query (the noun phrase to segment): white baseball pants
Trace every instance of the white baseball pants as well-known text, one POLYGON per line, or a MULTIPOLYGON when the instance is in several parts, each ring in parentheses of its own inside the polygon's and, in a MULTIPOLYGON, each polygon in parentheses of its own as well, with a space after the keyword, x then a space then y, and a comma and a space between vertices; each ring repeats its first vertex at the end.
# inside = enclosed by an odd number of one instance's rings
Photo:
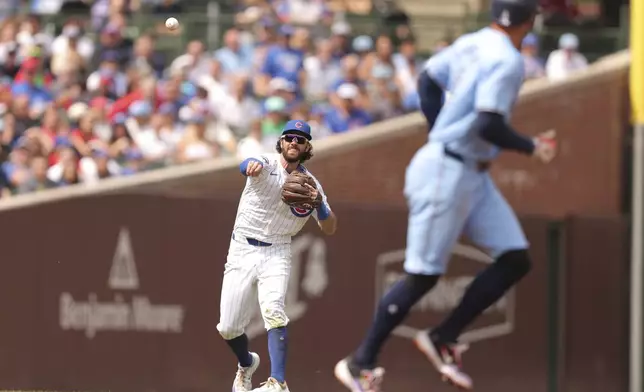
POLYGON ((285 312, 285 298, 289 280, 291 264, 291 244, 274 244, 270 246, 254 246, 247 243, 245 239, 231 239, 222 285, 220 309, 220 321, 216 328, 225 340, 231 340, 243 334, 252 317, 255 307, 253 303, 256 294, 266 330, 287 326, 289 320, 285 312))

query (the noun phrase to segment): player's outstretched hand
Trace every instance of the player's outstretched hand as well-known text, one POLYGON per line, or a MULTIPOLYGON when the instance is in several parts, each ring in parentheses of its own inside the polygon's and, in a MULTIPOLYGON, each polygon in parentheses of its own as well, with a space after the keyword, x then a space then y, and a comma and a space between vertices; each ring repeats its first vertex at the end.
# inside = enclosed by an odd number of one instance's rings
POLYGON ((556 131, 554 130, 549 130, 538 135, 534 140, 536 146, 533 155, 540 160, 545 163, 549 163, 555 157, 557 152, 556 131))
POLYGON ((255 161, 250 161, 246 169, 246 174, 249 176, 254 177, 258 176, 261 172, 263 168, 263 164, 259 162, 255 161))

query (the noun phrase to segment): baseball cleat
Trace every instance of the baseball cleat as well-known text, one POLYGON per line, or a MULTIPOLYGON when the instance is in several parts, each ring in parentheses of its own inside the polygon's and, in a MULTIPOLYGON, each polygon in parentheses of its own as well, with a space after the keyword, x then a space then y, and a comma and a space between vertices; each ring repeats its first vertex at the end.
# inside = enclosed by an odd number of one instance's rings
POLYGON ((443 381, 453 385, 458 388, 470 391, 473 387, 473 383, 470 377, 462 371, 461 353, 467 349, 467 345, 437 344, 433 342, 426 331, 421 331, 415 337, 414 342, 416 346, 428 359, 440 374, 443 381))
POLYGON ((286 383, 281 384, 274 378, 270 377, 266 382, 262 383, 260 387, 252 390, 252 392, 290 392, 286 383))
POLYGON ((353 392, 382 392, 381 387, 384 375, 384 370, 381 366, 372 370, 363 369, 358 371, 351 369, 349 359, 345 358, 337 363, 334 369, 334 375, 343 385, 353 392))
POLYGON ((259 366, 260 362, 260 358, 258 354, 251 352, 252 364, 248 367, 242 367, 238 365, 238 370, 235 378, 233 383, 232 392, 250 392, 252 388, 252 376, 259 366))

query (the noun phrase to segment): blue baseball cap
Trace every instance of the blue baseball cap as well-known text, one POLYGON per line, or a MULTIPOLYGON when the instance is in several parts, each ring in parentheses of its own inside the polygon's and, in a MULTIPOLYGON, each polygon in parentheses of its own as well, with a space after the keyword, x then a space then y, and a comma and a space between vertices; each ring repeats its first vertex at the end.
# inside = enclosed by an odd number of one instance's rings
POLYGON ((305 121, 301 120, 289 120, 285 125, 283 129, 282 135, 287 134, 298 134, 303 136, 309 141, 312 139, 310 126, 305 121))

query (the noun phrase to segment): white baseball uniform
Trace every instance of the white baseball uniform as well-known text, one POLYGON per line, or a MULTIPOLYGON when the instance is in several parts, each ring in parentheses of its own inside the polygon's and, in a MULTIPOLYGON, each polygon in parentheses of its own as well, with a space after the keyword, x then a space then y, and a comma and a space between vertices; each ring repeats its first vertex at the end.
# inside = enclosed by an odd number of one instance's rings
MULTIPOLYGON (((261 313, 267 330, 286 326, 288 322, 284 306, 291 265, 291 238, 299 232, 311 216, 318 220, 317 211, 290 207, 281 200, 281 189, 289 173, 283 168, 280 153, 260 155, 256 159, 264 165, 259 177, 248 177, 239 204, 223 278, 220 309, 220 321, 217 328, 224 339, 229 340, 242 335, 252 316, 254 295, 257 291, 261 313)), ((322 194, 323 201, 330 210, 326 197, 319 182, 306 168, 300 165, 299 169, 310 175, 316 182, 318 191, 322 194)))

